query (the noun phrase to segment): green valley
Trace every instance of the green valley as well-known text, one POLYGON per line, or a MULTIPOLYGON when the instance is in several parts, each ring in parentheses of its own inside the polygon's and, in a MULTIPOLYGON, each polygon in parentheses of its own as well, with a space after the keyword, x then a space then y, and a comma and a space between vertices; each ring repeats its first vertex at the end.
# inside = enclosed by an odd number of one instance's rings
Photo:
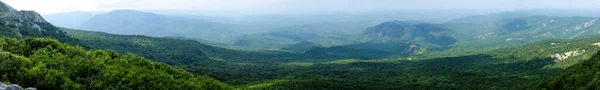
MULTIPOLYGON (((95 0, 71 2, 57 0, 50 2, 75 3, 82 5, 69 5, 69 10, 64 9, 51 11, 61 6, 46 7, 41 14, 52 19, 46 19, 36 11, 15 9, 3 2, 14 3, 20 7, 44 6, 35 4, 28 6, 17 1, 3 0, 0 5, 0 90, 43 90, 245 90, 522 90, 592 90, 599 89, 600 37, 600 25, 596 24, 600 12, 592 10, 566 9, 532 9, 536 4, 524 1, 510 3, 523 3, 532 7, 518 7, 521 5, 510 5, 501 7, 515 7, 517 10, 496 10, 487 8, 453 9, 449 6, 464 5, 440 0, 401 2, 389 0, 343 2, 336 0, 326 1, 304 0, 289 0, 281 1, 261 0, 231 1, 226 3, 221 1, 186 0, 174 1, 159 0, 145 1, 126 1, 120 0, 95 2, 95 0), (401 9, 390 8, 408 6, 401 9), (418 7, 426 7, 435 9, 427 9, 418 7), (100 11, 87 10, 93 8, 100 11)), ((506 4, 498 2, 493 4, 506 4)))

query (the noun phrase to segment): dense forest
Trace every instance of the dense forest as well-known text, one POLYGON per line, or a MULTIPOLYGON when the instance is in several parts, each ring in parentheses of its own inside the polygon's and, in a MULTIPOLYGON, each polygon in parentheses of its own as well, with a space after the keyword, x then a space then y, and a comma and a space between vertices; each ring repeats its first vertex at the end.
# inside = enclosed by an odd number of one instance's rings
POLYGON ((430 13, 419 15, 414 12, 369 12, 373 14, 346 14, 342 13, 327 15, 283 15, 247 17, 198 17, 187 15, 172 15, 156 14, 151 11, 117 10, 103 14, 89 15, 88 20, 81 20, 80 27, 89 30, 83 30, 57 27, 47 21, 35 11, 19 11, 0 1, 0 82, 45 90, 204 90, 489 90, 551 90, 574 89, 591 90, 600 89, 600 35, 600 26, 595 24, 599 18, 595 17, 571 16, 567 17, 545 16, 526 11, 494 13, 462 17, 445 21, 430 22, 408 19, 412 16, 429 17, 430 13), (401 16, 404 20, 394 20, 401 16))
MULTIPOLYGON (((152 59, 167 62, 183 60, 203 60, 184 63, 169 63, 185 69, 197 75, 207 75, 239 88, 248 89, 365 89, 412 89, 416 88, 443 89, 521 89, 529 87, 529 83, 534 83, 539 80, 552 76, 574 63, 579 62, 592 55, 599 47, 590 44, 600 42, 597 37, 585 37, 572 40, 550 40, 533 43, 520 47, 499 49, 480 54, 461 56, 466 53, 456 52, 451 56, 437 58, 426 56, 415 56, 411 58, 351 59, 356 57, 323 58, 328 54, 313 55, 278 52, 264 52, 232 50, 215 47, 210 47, 193 40, 149 37, 132 35, 121 35, 65 29, 71 35, 81 40, 92 48, 107 49, 113 49, 119 52, 133 52, 152 59), (571 51, 572 50, 587 50, 588 52, 581 56, 558 62, 546 55, 571 51), (198 54, 197 57, 207 57, 203 59, 187 59, 163 57, 158 58, 153 56, 169 56, 170 52, 177 56, 183 49, 192 50, 190 54, 198 54), (160 53, 144 54, 145 52, 134 49, 155 51, 160 53), (121 49, 127 47, 135 50, 121 49), (547 48, 561 48, 548 50, 547 48), (169 47, 171 49, 159 49, 169 47)), ((336 50, 321 50, 316 52, 332 52, 336 50)), ((342 49, 340 51, 350 51, 342 49)))
POLYGON ((111 89, 130 90, 149 89, 192 89, 196 90, 201 89, 233 89, 232 87, 206 76, 197 76, 180 69, 175 68, 163 63, 154 62, 134 54, 125 54, 123 55, 111 50, 86 50, 81 47, 68 45, 51 38, 29 38, 19 39, 4 37, 0 39, 0 65, 1 81, 19 84, 28 87, 35 87, 38 89, 111 89))
POLYGON ((576 90, 574 89, 583 90, 593 90, 600 89, 600 85, 599 81, 600 75, 600 53, 597 53, 592 57, 588 60, 575 65, 568 68, 563 72, 558 75, 552 77, 547 79, 541 80, 538 82, 532 85, 533 86, 527 89, 555 89, 576 90))

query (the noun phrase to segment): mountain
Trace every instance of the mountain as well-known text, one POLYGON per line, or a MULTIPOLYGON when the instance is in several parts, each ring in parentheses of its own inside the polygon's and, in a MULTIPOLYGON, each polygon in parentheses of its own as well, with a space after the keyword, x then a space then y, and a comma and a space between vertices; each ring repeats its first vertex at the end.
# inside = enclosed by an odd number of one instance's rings
POLYGON ((119 34, 138 35, 159 36, 157 37, 168 36, 181 36, 191 38, 198 38, 213 41, 222 41, 226 38, 234 36, 239 34, 231 30, 232 25, 209 22, 194 19, 175 17, 167 16, 144 12, 135 11, 131 10, 117 10, 104 14, 97 15, 92 18, 83 24, 79 26, 80 29, 97 31, 101 31, 105 32, 119 34))
POLYGON ((538 82, 532 85, 533 86, 528 89, 586 89, 590 90, 599 89, 598 72, 600 72, 600 65, 598 64, 600 59, 600 53, 597 53, 592 57, 588 60, 580 63, 568 68, 563 72, 551 78, 545 80, 541 80, 538 82))
POLYGON ((236 38, 232 40, 232 45, 249 48, 262 49, 279 49, 297 43, 305 41, 309 41, 326 46, 334 46, 348 44, 359 40, 360 39, 354 35, 364 32, 364 29, 372 25, 376 25, 376 23, 369 22, 351 21, 346 22, 338 22, 318 23, 302 25, 297 25, 279 28, 267 33, 246 35, 241 36, 236 38))
POLYGON ((76 11, 72 12, 64 12, 58 13, 41 15, 48 20, 47 21, 57 26, 69 28, 76 28, 80 25, 84 23, 96 15, 103 13, 105 13, 106 12, 98 11, 93 12, 85 11, 76 11))
POLYGON ((598 34, 598 25, 594 25, 598 18, 590 17, 561 17, 539 16, 527 16, 527 17, 507 19, 504 19, 486 23, 484 24, 475 24, 453 23, 446 23, 446 28, 454 30, 462 34, 465 37, 460 37, 470 43, 477 42, 497 43, 501 42, 524 43, 533 42, 542 40, 553 39, 570 39, 581 36, 593 35, 598 34))
POLYGON ((45 20, 41 15, 34 11, 18 11, 14 9, 10 6, 4 3, 0 3, 0 17, 0 36, 4 36, 20 38, 29 37, 46 37, 55 38, 63 42, 73 44, 77 44, 77 40, 69 36, 64 32, 57 27, 54 26, 45 20))
POLYGON ((1 12, 0 19, 0 37, 0 73, 2 73, 0 81, 5 82, 22 85, 26 87, 34 87, 38 89, 50 89, 48 90, 65 89, 77 90, 86 89, 128 89, 132 90, 137 89, 181 89, 204 90, 233 90, 234 88, 210 77, 201 75, 194 75, 180 68, 177 68, 161 62, 155 62, 135 54, 120 54, 112 50, 105 50, 83 49, 88 47, 85 43, 73 38, 60 28, 56 27, 49 23, 40 15, 34 11, 16 11, 4 3, 0 2, 0 8, 4 12, 1 12))
MULTIPOLYGON (((280 23, 283 27, 272 32, 237 37, 233 44, 237 46, 267 48, 269 50, 256 50, 252 51, 222 48, 205 44, 224 40, 223 35, 237 36, 232 30, 241 28, 235 25, 216 23, 182 17, 177 17, 127 10, 118 10, 96 16, 82 25, 88 28, 94 28, 99 31, 88 31, 56 27, 47 22, 36 13, 29 11, 16 11, 4 4, 0 4, 0 10, 5 11, 0 16, 2 35, 7 37, 0 38, 0 81, 44 89, 161 89, 224 90, 238 89, 249 90, 410 90, 418 89, 445 90, 458 90, 471 89, 480 90, 495 89, 508 90, 531 89, 597 89, 597 65, 600 46, 599 26, 595 24, 598 18, 594 17, 568 17, 540 16, 513 12, 465 17, 442 23, 432 23, 416 21, 390 21, 384 16, 385 21, 373 23, 369 20, 345 21, 362 15, 338 16, 325 16, 304 22, 295 22, 305 24, 286 26, 287 22, 280 23), (73 39, 79 41, 77 45, 61 42, 73 39), (208 39, 212 41, 192 40, 194 39, 208 39)), ((290 19, 273 18, 276 23, 279 19, 286 21, 290 19)), ((305 18, 294 18, 291 22, 295 20, 304 21, 305 18)))
POLYGON ((511 12, 493 13, 490 14, 480 15, 467 16, 465 17, 458 18, 448 21, 448 23, 484 23, 497 21, 507 19, 521 18, 523 17, 532 16, 532 15, 519 12, 514 12, 515 11, 511 12))
MULTIPOLYGON (((366 28, 372 27, 381 23, 392 20, 413 21, 419 21, 431 23, 439 23, 461 17, 488 13, 491 11, 467 10, 418 10, 413 9, 409 10, 400 10, 378 11, 367 12, 347 13, 308 13, 264 15, 253 15, 246 17, 239 17, 230 21, 239 24, 251 25, 255 27, 263 25, 271 26, 271 32, 247 35, 244 35, 233 39, 231 44, 242 47, 252 48, 262 50, 277 50, 293 44, 305 41, 311 41, 327 47, 345 45, 350 44, 361 43, 362 36, 360 34, 364 33, 366 28)), ((227 21, 229 20, 217 19, 215 21, 227 21)), ((169 12, 172 14, 182 14, 176 12, 169 12)))
POLYGON ((450 45, 456 42, 456 39, 452 35, 453 31, 442 27, 437 26, 433 24, 421 23, 410 22, 396 21, 392 21, 388 22, 385 22, 376 26, 368 28, 364 34, 370 40, 398 40, 412 42, 426 42, 434 44, 443 45, 450 45))
POLYGON ((3 12, 13 12, 18 11, 7 4, 3 2, 0 2, 0 11, 3 12))

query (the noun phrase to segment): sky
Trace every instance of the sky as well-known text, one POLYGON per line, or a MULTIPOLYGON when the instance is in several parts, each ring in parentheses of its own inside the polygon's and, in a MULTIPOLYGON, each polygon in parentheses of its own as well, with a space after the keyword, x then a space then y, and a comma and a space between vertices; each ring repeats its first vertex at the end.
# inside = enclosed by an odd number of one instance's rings
POLYGON ((211 11, 230 11, 253 12, 351 12, 374 11, 406 9, 503 9, 507 10, 520 9, 558 8, 594 9, 600 8, 600 0, 0 0, 10 5, 16 9, 23 10, 34 10, 43 14, 47 14, 63 12, 78 11, 108 11, 118 9, 149 10, 188 10, 211 11))

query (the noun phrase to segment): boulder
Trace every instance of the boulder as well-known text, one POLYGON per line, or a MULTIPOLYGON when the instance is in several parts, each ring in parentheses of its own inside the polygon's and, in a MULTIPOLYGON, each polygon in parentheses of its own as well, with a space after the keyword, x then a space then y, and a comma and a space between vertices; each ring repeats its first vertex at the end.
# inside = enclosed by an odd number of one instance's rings
POLYGON ((0 90, 38 90, 35 88, 30 87, 25 89, 24 89, 20 86, 16 84, 14 84, 8 85, 1 82, 0 83, 0 90))

